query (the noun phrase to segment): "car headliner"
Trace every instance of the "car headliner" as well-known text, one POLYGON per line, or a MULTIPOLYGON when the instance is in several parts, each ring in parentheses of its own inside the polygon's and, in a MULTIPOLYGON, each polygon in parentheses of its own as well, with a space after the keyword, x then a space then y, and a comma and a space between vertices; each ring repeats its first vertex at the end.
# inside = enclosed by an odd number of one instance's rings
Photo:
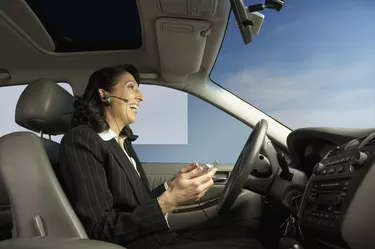
MULTIPOLYGON (((230 9, 229 1, 213 1, 215 8, 212 16, 200 17, 189 15, 183 15, 167 14, 165 10, 178 13, 182 6, 174 1, 162 0, 157 1, 137 0, 138 9, 142 30, 142 45, 139 49, 131 50, 117 50, 78 52, 55 52, 55 45, 51 37, 37 16, 24 0, 2 0, 0 4, 0 45, 0 85, 12 85, 28 83, 38 78, 49 78, 70 83, 75 93, 79 93, 83 91, 89 76, 95 70, 105 66, 126 63, 134 64, 139 70, 142 79, 148 83, 169 86, 182 90, 187 84, 192 84, 207 80, 217 57, 224 36, 230 9), (210 30, 205 38, 200 31, 210 30), (177 56, 175 51, 181 51, 177 56)), ((125 28, 117 32, 128 32, 125 28)), ((83 20, 86 12, 82 12, 83 20)), ((183 5, 183 1, 177 1, 183 5)), ((65 17, 69 20, 69 14, 65 17)), ((88 6, 87 11, 91 11, 88 6)))

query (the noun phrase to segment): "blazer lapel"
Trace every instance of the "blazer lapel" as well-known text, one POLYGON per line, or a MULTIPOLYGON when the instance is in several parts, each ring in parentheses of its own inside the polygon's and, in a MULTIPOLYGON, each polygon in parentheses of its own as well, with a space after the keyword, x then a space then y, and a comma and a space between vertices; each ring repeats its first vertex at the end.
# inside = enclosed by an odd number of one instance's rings
POLYGON ((140 181, 139 176, 129 159, 128 159, 115 139, 112 139, 106 142, 108 143, 111 151, 119 164, 125 172, 126 173, 135 193, 136 196, 138 200, 141 204, 145 203, 147 201, 144 197, 146 193, 142 193, 144 187, 142 183, 142 181, 140 181))
POLYGON ((141 176, 142 180, 149 192, 150 194, 150 188, 147 176, 143 168, 135 151, 133 147, 131 142, 127 139, 124 142, 129 152, 129 155, 135 160, 137 165, 137 169, 141 176))

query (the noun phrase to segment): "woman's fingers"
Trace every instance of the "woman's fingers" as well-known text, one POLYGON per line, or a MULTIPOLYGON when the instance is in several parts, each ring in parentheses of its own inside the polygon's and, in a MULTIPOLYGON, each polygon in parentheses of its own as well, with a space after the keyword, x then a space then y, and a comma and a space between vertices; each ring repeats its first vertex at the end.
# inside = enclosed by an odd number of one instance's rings
POLYGON ((212 169, 205 174, 201 175, 197 177, 196 177, 195 181, 196 180, 200 183, 204 183, 210 180, 214 176, 217 171, 217 168, 214 168, 212 169))
POLYGON ((198 167, 199 165, 195 162, 191 164, 186 166, 179 171, 182 173, 186 173, 198 167))
POLYGON ((186 179, 191 179, 196 177, 200 175, 203 169, 202 167, 198 166, 196 166, 196 167, 188 172, 183 174, 183 177, 186 179))
POLYGON ((212 179, 212 178, 207 181, 203 183, 199 186, 198 191, 202 192, 206 192, 213 184, 214 183, 212 179))
POLYGON ((178 204, 184 203, 190 200, 195 200, 203 196, 214 183, 213 182, 212 178, 216 172, 218 168, 214 168, 206 173, 202 174, 203 167, 201 167, 196 163, 187 166, 181 169, 179 176, 174 183, 173 194, 176 198, 178 204))

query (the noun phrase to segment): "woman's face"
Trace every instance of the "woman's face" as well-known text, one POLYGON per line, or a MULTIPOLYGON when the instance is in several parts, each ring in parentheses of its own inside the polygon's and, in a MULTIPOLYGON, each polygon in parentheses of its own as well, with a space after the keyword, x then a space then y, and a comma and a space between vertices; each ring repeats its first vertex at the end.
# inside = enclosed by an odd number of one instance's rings
POLYGON ((110 101, 110 105, 109 114, 107 111, 107 115, 114 115, 115 116, 115 120, 120 129, 125 126, 136 121, 137 111, 141 102, 143 101, 144 97, 140 91, 137 83, 132 75, 128 73, 125 73, 120 76, 118 81, 111 92, 107 95, 112 96, 116 96, 128 100, 128 102, 124 102, 123 100, 111 97, 110 101))

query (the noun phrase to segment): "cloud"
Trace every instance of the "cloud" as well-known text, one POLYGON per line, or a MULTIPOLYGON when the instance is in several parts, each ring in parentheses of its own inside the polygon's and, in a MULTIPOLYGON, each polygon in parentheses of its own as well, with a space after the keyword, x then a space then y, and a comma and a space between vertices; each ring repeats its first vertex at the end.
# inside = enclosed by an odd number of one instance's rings
MULTIPOLYGON (((374 86, 375 72, 372 67, 374 60, 365 60, 360 62, 353 62, 342 65, 323 68, 319 67, 312 67, 307 70, 302 70, 298 72, 277 70, 278 66, 247 69, 243 69, 233 74, 223 76, 223 86, 258 108, 274 117, 292 128, 307 126, 318 126, 322 125, 348 127, 375 127, 375 90, 374 86)), ((279 68, 292 68, 284 65, 279 68)))
POLYGON ((362 108, 355 110, 356 109, 348 110, 339 110, 330 108, 326 108, 321 110, 310 110, 292 109, 288 109, 281 111, 272 111, 268 114, 280 121, 289 127, 293 129, 304 127, 334 127, 357 128, 366 128, 375 127, 375 115, 374 104, 371 106, 362 108))

